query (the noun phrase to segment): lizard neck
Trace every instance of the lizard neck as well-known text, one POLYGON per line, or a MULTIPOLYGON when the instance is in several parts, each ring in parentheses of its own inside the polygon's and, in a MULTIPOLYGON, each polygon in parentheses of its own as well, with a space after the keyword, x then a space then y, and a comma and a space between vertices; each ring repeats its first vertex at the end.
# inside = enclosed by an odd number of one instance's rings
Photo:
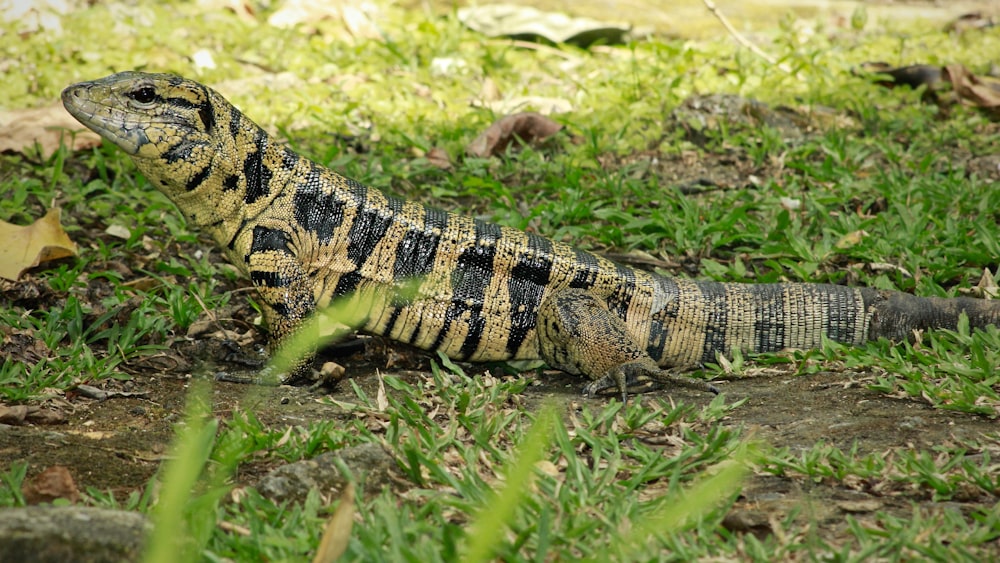
POLYGON ((284 190, 293 177, 301 157, 276 142, 261 128, 212 91, 214 126, 209 136, 200 139, 180 138, 170 148, 146 155, 142 149, 133 157, 140 171, 179 208, 190 224, 207 232, 223 249, 230 245, 248 219, 259 216, 284 190))

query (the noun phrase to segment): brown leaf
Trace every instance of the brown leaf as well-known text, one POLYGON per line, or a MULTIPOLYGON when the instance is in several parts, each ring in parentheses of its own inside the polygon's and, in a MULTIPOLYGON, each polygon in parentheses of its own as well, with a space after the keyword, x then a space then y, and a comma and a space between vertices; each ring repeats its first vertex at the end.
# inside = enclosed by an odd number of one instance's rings
POLYGON ((69 500, 72 504, 80 501, 79 491, 69 470, 63 466, 56 465, 43 470, 40 474, 22 484, 22 493, 27 504, 32 505, 55 500, 61 498, 69 500))
POLYGON ((432 165, 443 170, 448 170, 452 168, 452 166, 449 155, 445 149, 438 147, 432 147, 426 156, 427 161, 432 165))
POLYGON ((331 563, 337 560, 346 550, 350 537, 355 511, 355 492, 353 483, 348 482, 340 498, 340 502, 335 512, 328 522, 316 554, 312 563, 331 563))
POLYGON ((0 221, 0 238, 4 243, 0 248, 0 277, 13 281, 17 280, 23 272, 44 262, 77 255, 76 246, 61 227, 60 220, 61 213, 59 208, 53 208, 42 218, 27 226, 19 226, 0 221))
POLYGON ((83 127, 65 109, 60 102, 46 107, 6 111, 0 111, 0 152, 11 152, 26 153, 38 145, 44 158, 51 156, 64 141, 73 150, 82 150, 98 146, 101 142, 100 136, 83 127))
POLYGON ((562 125, 538 113, 532 112, 524 112, 506 116, 498 120, 491 125, 466 147, 466 153, 472 156, 484 158, 501 154, 506 150, 509 145, 522 143, 533 144, 542 142, 562 129, 562 125))
POLYGON ((978 77, 967 70, 963 65, 957 64, 944 66, 943 78, 952 83, 955 92, 960 99, 979 108, 990 109, 1000 109, 1000 82, 978 77))

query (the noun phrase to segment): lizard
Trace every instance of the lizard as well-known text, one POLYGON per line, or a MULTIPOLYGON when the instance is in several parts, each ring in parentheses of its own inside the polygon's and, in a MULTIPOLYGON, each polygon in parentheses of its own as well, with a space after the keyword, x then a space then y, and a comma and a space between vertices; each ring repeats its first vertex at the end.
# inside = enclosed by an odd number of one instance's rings
MULTIPOLYGON (((210 235, 230 261, 250 279, 259 295, 272 353, 313 313, 337 297, 360 291, 390 292, 408 278, 418 280, 414 295, 373 305, 359 330, 470 362, 541 359, 551 368, 588 377, 585 395, 616 389, 624 403, 628 390, 641 384, 678 385, 719 392, 712 384, 676 374, 738 351, 752 353, 819 347, 824 338, 854 346, 882 338, 902 342, 919 329, 956 328, 963 313, 976 328, 999 324, 1000 303, 974 298, 921 297, 902 292, 807 282, 756 284, 691 280, 634 269, 549 238, 384 194, 301 156, 274 139, 215 90, 177 75, 124 72, 68 86, 62 93, 62 103, 77 120, 126 152, 146 179, 169 198, 192 225, 210 235)), ((306 361, 281 376, 291 383, 309 369, 306 361)))

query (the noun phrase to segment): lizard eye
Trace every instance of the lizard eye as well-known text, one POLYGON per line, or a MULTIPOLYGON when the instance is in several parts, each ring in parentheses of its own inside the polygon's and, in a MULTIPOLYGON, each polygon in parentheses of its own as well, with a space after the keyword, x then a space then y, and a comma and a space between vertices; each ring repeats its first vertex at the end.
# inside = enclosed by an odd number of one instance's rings
POLYGON ((130 92, 128 96, 140 104, 148 104, 153 102, 157 96, 154 88, 149 86, 144 86, 130 92))

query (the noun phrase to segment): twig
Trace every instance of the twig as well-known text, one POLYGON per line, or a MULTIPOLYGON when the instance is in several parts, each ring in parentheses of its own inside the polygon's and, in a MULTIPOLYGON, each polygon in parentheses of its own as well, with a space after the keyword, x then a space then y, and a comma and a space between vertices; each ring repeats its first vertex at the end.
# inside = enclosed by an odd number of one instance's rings
POLYGON ((769 55, 747 39, 733 27, 723 13, 718 9, 713 0, 702 0, 707 8, 720 22, 733 37, 739 43, 771 64, 776 66, 781 70, 789 74, 792 74, 792 69, 785 63, 778 63, 776 59, 769 55))

